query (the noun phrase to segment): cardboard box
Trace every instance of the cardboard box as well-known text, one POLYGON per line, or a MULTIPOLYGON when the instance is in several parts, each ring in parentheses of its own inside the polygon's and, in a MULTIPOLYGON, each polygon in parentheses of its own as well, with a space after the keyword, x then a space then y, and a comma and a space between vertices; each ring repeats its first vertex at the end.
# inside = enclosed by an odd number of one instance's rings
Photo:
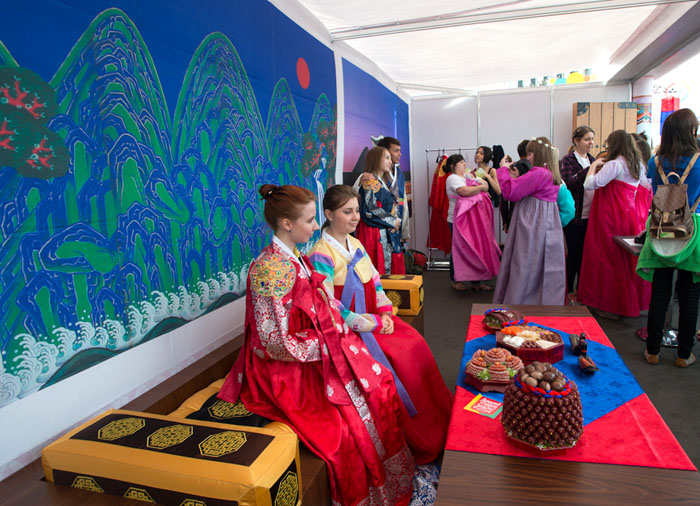
POLYGON ((398 315, 417 315, 422 308, 424 296, 423 281, 421 275, 382 275, 381 280, 383 288, 387 296, 398 309, 398 315))

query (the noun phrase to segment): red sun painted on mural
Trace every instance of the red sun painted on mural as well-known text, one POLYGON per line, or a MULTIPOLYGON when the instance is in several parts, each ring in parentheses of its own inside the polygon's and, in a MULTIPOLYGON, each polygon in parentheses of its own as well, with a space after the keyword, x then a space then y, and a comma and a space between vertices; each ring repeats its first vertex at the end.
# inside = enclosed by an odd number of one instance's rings
POLYGON ((310 75, 308 65, 304 58, 300 57, 297 61, 296 67, 297 77, 300 85, 303 89, 307 89, 310 83, 310 75))

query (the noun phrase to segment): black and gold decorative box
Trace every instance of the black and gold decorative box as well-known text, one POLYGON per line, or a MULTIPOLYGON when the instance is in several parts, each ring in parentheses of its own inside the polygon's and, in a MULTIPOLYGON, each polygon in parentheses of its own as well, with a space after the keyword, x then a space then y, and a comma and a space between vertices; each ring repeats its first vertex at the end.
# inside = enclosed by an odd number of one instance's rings
POLYGON ((100 493, 107 493, 159 504, 179 506, 269 506, 274 505, 297 506, 301 504, 301 489, 298 440, 296 435, 285 430, 240 426, 123 410, 110 410, 72 431, 46 447, 41 454, 46 479, 50 482, 100 493))
POLYGON ((382 286, 387 296, 398 309, 398 315, 417 315, 422 308, 424 295, 422 275, 381 275, 381 280, 382 286))

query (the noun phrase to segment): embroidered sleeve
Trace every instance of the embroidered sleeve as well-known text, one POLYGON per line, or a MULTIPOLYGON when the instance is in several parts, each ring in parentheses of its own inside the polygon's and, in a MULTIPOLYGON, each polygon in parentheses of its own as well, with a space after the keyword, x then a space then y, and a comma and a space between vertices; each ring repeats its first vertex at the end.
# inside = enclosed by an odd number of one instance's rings
POLYGON ((392 200, 392 209, 383 209, 379 196, 382 189, 381 184, 377 179, 373 178, 364 182, 359 189, 360 199, 360 213, 361 217, 368 225, 380 228, 392 229, 399 224, 399 219, 392 214, 393 204, 392 200))
POLYGON ((258 355, 263 353, 274 360, 307 362, 320 360, 321 356, 316 330, 312 328, 290 328, 290 319, 291 301, 283 304, 283 297, 289 294, 297 279, 296 269, 290 260, 279 256, 269 256, 252 264, 250 272, 250 286, 256 326, 260 341, 265 350, 255 350, 258 355))

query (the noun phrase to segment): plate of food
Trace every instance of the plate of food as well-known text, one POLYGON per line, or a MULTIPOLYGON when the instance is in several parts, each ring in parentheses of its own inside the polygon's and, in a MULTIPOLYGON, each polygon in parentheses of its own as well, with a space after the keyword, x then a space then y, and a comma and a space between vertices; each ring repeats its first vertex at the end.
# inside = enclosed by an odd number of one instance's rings
POLYGON ((542 327, 532 322, 525 325, 511 325, 496 331, 496 338, 497 346, 505 348, 518 357, 526 364, 535 361, 554 363, 559 361, 563 358, 564 346, 561 334, 553 329, 542 327))

